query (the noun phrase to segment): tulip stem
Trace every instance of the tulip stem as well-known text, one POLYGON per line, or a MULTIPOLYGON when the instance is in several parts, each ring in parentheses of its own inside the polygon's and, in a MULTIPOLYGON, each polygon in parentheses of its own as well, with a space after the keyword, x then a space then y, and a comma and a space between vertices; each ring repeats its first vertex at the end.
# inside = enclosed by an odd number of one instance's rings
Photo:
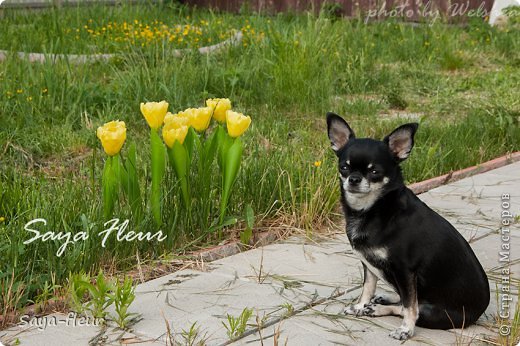
POLYGON ((114 176, 113 165, 113 157, 109 156, 106 160, 104 166, 102 178, 103 194, 103 199, 104 217, 106 221, 112 216, 114 208, 114 204, 115 184, 116 180, 114 176))
POLYGON ((150 135, 151 143, 151 166, 152 170, 151 195, 151 205, 152 213, 158 227, 162 224, 161 211, 161 204, 162 200, 161 191, 162 193, 161 186, 165 170, 165 149, 156 129, 151 129, 150 135))

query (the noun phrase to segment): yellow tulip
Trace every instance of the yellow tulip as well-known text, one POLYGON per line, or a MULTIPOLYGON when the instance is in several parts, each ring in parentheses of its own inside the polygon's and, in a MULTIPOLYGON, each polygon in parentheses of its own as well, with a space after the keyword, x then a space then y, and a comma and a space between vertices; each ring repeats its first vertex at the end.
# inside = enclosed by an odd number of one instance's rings
POLYGON ((164 120, 164 124, 166 125, 171 123, 173 127, 178 128, 182 126, 189 126, 189 119, 182 113, 184 112, 180 112, 176 114, 171 114, 173 113, 168 112, 165 117, 164 120))
POLYGON ((100 140, 105 151, 108 156, 113 156, 119 153, 126 139, 126 129, 124 121, 112 121, 105 124, 97 129, 97 136, 100 140))
POLYGON ((157 129, 163 124, 164 118, 167 112, 168 107, 168 103, 164 101, 159 102, 153 102, 141 103, 140 106, 141 111, 147 122, 152 129, 157 129))
POLYGON ((201 132, 205 131, 209 126, 211 120, 212 110, 210 107, 202 107, 204 108, 190 109, 186 110, 187 115, 190 124, 196 131, 201 132))
POLYGON ((213 118, 219 122, 223 124, 226 120, 226 112, 231 109, 231 101, 227 98, 213 98, 215 99, 210 99, 206 100, 206 105, 212 109, 213 113, 213 118))
POLYGON ((182 145, 183 144, 188 132, 188 126, 185 125, 177 127, 174 122, 169 122, 162 128, 163 139, 166 144, 169 148, 172 148, 175 142, 175 141, 179 141, 182 145))
POLYGON ((250 125, 251 121, 250 116, 245 116, 241 113, 236 112, 229 110, 226 113, 226 120, 228 132, 230 136, 234 138, 238 137, 244 133, 250 125))
MULTIPOLYGON (((191 126, 191 120, 193 112, 197 110, 194 108, 189 108, 182 111, 181 111, 174 115, 168 117, 168 122, 174 116, 178 116, 178 117, 187 119, 187 126, 191 126)), ((167 122, 165 119, 165 123, 167 122)))

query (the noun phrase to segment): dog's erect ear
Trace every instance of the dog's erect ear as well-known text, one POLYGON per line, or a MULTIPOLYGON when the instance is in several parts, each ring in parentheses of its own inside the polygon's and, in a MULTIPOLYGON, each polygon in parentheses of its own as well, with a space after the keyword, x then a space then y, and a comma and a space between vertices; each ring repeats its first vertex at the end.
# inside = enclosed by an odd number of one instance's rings
POLYGON ((414 145, 414 135, 418 128, 419 124, 417 123, 409 123, 401 126, 397 128, 391 133, 387 136, 383 140, 388 146, 395 159, 400 162, 406 159, 409 155, 414 145))
POLYGON ((330 140, 332 149, 337 152, 346 145, 349 140, 355 137, 354 133, 346 121, 338 115, 334 113, 328 112, 327 116, 328 136, 330 140))

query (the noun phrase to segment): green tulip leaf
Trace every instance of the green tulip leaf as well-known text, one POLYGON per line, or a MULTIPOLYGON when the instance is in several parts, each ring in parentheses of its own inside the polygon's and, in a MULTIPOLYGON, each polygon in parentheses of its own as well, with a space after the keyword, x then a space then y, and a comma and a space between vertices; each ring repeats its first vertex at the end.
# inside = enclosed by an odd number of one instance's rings
POLYGON ((184 141, 184 145, 187 151, 188 156, 190 161, 191 162, 193 155, 193 150, 195 142, 195 138, 199 139, 198 138, 198 136, 195 131, 192 127, 189 127, 188 132, 184 141))
POLYGON ((220 217, 220 221, 223 222, 228 204, 232 186, 233 186, 239 170, 243 150, 243 146, 242 141, 237 137, 229 148, 225 153, 223 165, 223 189, 221 203, 220 217))
POLYGON ((126 175, 126 183, 125 183, 127 195, 132 212, 133 216, 140 222, 142 215, 142 205, 139 185, 139 181, 137 173, 136 156, 136 147, 135 143, 132 143, 129 148, 125 167, 122 171, 122 175, 126 175))
POLYGON ((229 149, 229 148, 233 143, 233 138, 226 133, 223 128, 220 132, 218 141, 219 141, 218 163, 222 174, 224 177, 225 163, 225 158, 229 149))
POLYGON ((151 198, 151 208, 153 216, 158 226, 162 225, 161 210, 161 204, 162 200, 161 191, 162 193, 161 186, 165 171, 165 149, 163 143, 155 129, 151 129, 150 135, 151 143, 151 166, 152 171, 151 198))
POLYGON ((248 204, 245 211, 245 216, 246 226, 245 230, 240 233, 240 238, 242 243, 248 245, 253 235, 252 231, 254 224, 254 212, 250 204, 248 204))
POLYGON ((204 151, 205 163, 206 167, 210 167, 213 162, 216 153, 218 148, 218 143, 219 135, 218 137, 219 128, 219 126, 215 132, 214 132, 208 137, 204 143, 204 151))
POLYGON ((180 185, 182 195, 184 204, 187 209, 189 209, 191 204, 191 199, 188 181, 189 177, 189 155, 187 149, 181 144, 176 140, 172 148, 168 149, 168 154, 170 163, 173 168, 180 185))
POLYGON ((245 217, 246 225, 248 229, 252 229, 254 226, 255 219, 254 214, 254 212, 250 204, 248 204, 246 208, 246 212, 245 217))

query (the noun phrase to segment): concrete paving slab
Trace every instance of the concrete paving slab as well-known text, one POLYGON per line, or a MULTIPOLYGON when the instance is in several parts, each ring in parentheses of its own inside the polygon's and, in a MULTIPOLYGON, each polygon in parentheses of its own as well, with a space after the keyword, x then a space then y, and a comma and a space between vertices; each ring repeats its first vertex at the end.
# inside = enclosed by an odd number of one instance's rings
MULTIPOLYGON (((520 170, 520 166, 517 161, 516 163, 512 163, 492 170, 486 173, 504 176, 506 177, 519 178, 520 170)), ((483 175, 484 174, 478 174, 473 176, 473 178, 483 175)))
POLYGON ((420 198, 432 207, 438 207, 442 209, 452 209, 456 211, 464 210, 467 215, 479 210, 485 215, 488 213, 493 219, 496 214, 500 219, 500 213, 503 211, 501 198, 503 194, 511 194, 510 209, 516 215, 520 210, 520 194, 519 194, 520 178, 518 172, 516 177, 506 177, 496 174, 492 171, 487 173, 468 178, 443 186, 433 189, 425 193, 420 195, 420 198))
POLYGON ((472 202, 466 196, 471 192, 465 193, 449 194, 435 191, 431 191, 420 195, 420 199, 430 207, 444 217, 462 218, 469 221, 478 221, 479 224, 487 226, 491 228, 498 228, 499 226, 501 212, 499 202, 499 197, 496 197, 496 200, 482 200, 482 203, 476 204, 472 202))
MULTIPOLYGON (((466 216, 458 215, 456 216, 445 216, 445 219, 450 222, 461 235, 470 243, 486 236, 493 233, 496 233, 498 228, 497 224, 495 220, 489 223, 476 218, 466 216)), ((441 215, 447 215, 444 211, 435 210, 441 215)))
POLYGON ((496 170, 466 178, 450 184, 455 187, 470 187, 470 186, 488 189, 489 188, 494 189, 495 187, 499 187, 505 189, 509 189, 511 193, 516 190, 515 187, 520 183, 520 179, 518 171, 514 172, 510 169, 515 166, 513 165, 509 165, 496 170))
POLYGON ((483 267, 486 271, 511 262, 520 258, 520 237, 511 237, 509 242, 510 250, 502 250, 502 246, 506 243, 502 241, 500 234, 491 234, 470 244, 472 248, 483 267), (503 251, 508 251, 508 261, 500 262, 501 257, 500 253, 503 252, 505 257, 507 253, 503 251))
POLYGON ((338 287, 346 287, 357 284, 361 281, 362 273, 359 267, 359 260, 353 256, 351 251, 347 253, 348 246, 346 242, 339 242, 334 244, 285 244, 275 244, 259 249, 253 250, 217 261, 211 264, 214 273, 221 273, 251 280, 275 283, 279 285, 293 282, 301 287, 306 286, 313 292, 317 290, 320 296, 327 296, 338 287))
POLYGON ((487 173, 468 178, 433 189, 419 196, 423 201, 453 224, 467 240, 483 237, 501 228, 501 214, 504 209, 502 203, 502 194, 507 193, 511 194, 509 210, 517 216, 520 212, 520 194, 517 198, 513 195, 520 188, 520 178, 517 171, 520 167, 517 163, 487 173))

